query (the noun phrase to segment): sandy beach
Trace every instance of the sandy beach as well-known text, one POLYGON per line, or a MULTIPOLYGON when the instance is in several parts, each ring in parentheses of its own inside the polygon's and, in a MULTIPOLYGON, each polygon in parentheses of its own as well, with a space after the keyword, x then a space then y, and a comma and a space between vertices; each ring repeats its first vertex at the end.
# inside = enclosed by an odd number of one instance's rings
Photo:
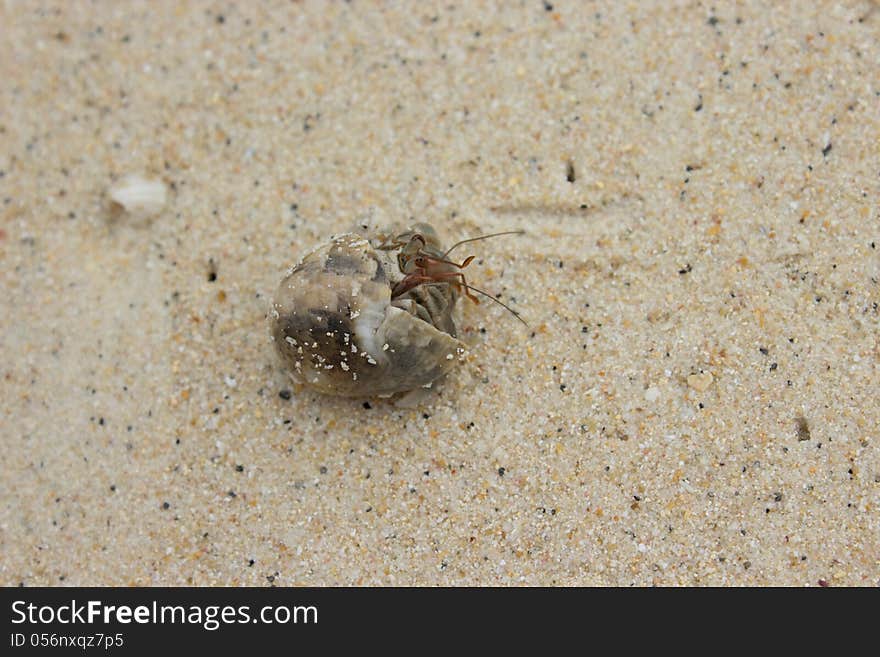
POLYGON ((0 336, 3 475, 0 479, 0 585, 588 585, 879 586, 880 570, 880 6, 875 2, 553 2, 516 2, 0 3, 0 336), (527 328, 496 303, 460 301, 459 333, 468 355, 429 390, 403 398, 333 398, 292 383, 270 339, 267 315, 284 272, 310 249, 349 229, 367 234, 416 221, 433 224, 448 243, 490 232, 524 230, 523 234, 467 244, 468 280, 522 313, 527 328), (168 196, 148 217, 113 204, 110 195, 129 175, 160 183, 168 196))

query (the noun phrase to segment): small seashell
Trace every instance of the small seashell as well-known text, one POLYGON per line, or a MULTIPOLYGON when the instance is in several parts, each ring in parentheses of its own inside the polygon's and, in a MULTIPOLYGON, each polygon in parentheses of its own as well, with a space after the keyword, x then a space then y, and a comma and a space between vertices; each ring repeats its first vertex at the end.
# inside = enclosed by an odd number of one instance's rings
POLYGON ((110 189, 109 194, 112 204, 117 211, 122 211, 138 219, 148 219, 158 214, 164 207, 167 195, 166 187, 163 181, 147 179, 137 175, 131 175, 125 177, 110 189))
POLYGON ((705 392, 711 385, 714 379, 714 378, 711 372, 701 372, 698 374, 690 374, 687 378, 687 383, 689 387, 699 392, 705 392))

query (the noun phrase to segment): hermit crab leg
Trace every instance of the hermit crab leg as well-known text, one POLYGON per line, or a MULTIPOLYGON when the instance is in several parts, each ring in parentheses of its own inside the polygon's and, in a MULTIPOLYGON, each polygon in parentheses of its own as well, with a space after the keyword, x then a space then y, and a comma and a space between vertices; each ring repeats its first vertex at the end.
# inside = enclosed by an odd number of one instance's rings
POLYGON ((420 252, 420 256, 416 262, 417 266, 421 266, 427 269, 428 267, 418 261, 427 262, 433 264, 439 263, 451 265, 459 269, 462 269, 466 267, 474 260, 475 256, 473 255, 469 256, 460 264, 453 261, 440 258, 426 254, 420 252))
POLYGON ((450 284, 459 286, 465 288, 465 295, 475 303, 479 304, 479 300, 469 292, 471 291, 479 293, 500 305, 507 310, 526 326, 529 324, 521 317, 520 313, 490 294, 467 283, 463 273, 459 272, 446 272, 433 275, 419 274, 415 273, 409 274, 396 284, 392 291, 392 299, 397 297, 418 286, 424 283, 441 282, 442 279, 446 279, 460 277, 460 281, 450 281, 450 284))
POLYGON ((506 309, 525 325, 528 326, 519 313, 492 295, 467 283, 463 272, 449 272, 436 275, 435 279, 444 278, 451 278, 460 277, 460 281, 452 283, 461 286, 465 289, 465 295, 472 301, 478 304, 479 300, 473 295, 468 292, 474 291, 484 296, 497 303, 506 309))

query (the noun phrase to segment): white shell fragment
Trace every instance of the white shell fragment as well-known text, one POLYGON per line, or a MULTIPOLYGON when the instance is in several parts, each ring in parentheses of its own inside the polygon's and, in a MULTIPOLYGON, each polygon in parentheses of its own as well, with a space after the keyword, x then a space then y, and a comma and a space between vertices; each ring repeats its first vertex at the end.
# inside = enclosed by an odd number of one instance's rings
POLYGON ((147 179, 137 175, 131 175, 122 179, 110 189, 109 195, 112 202, 127 213, 139 219, 147 219, 159 214, 165 205, 167 193, 166 186, 162 181, 147 179))
POLYGON ((279 286, 269 317, 274 343, 293 380, 323 393, 347 396, 387 396, 429 385, 449 370, 464 352, 464 345, 456 338, 452 312, 459 292, 446 282, 422 284, 392 300, 392 287, 402 276, 388 252, 375 250, 367 239, 355 234, 344 234, 317 248, 290 270, 279 286))

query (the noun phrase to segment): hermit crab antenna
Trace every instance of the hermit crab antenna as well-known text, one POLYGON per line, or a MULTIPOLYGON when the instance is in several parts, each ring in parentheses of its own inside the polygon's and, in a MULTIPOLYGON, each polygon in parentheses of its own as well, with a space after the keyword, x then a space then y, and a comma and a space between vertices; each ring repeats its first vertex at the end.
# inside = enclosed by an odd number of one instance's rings
POLYGON ((463 244, 498 236, 518 234, 524 234, 525 230, 518 230, 514 231, 507 231, 484 235, 479 236, 463 240, 456 243, 452 246, 444 253, 443 257, 446 258, 454 249, 463 244))
POLYGON ((480 289, 465 283, 458 283, 462 286, 469 290, 476 292, 486 297, 502 306, 527 327, 530 325, 521 317, 520 313, 513 309, 490 294, 480 289))

